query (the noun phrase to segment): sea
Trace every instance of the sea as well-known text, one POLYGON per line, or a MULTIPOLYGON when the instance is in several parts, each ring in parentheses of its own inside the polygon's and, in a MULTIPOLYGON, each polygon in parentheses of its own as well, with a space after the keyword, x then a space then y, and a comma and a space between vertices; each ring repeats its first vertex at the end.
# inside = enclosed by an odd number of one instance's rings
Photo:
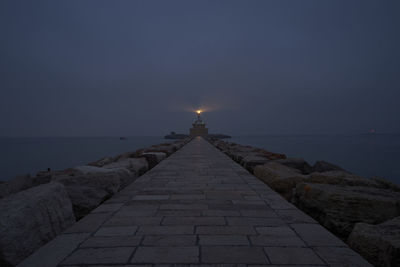
MULTIPOLYGON (((395 183, 400 185, 400 134, 355 134, 353 135, 282 135, 234 136, 226 141, 263 148, 272 152, 285 153, 288 157, 303 158, 312 164, 319 160, 323 160, 336 164, 349 171, 358 175, 369 178, 374 176, 383 177, 395 183)), ((9 180, 17 175, 28 174, 34 175, 38 171, 48 169, 57 170, 86 164, 104 157, 117 155, 125 152, 132 151, 155 144, 174 141, 163 139, 162 137, 136 136, 122 140, 118 137, 84 137, 74 138, 70 137, 56 138, 0 138, 0 181, 9 180)))
POLYGON ((60 170, 76 166, 85 165, 90 162, 106 157, 116 156, 125 152, 132 152, 138 149, 148 147, 155 144, 170 142, 174 140, 168 140, 161 137, 137 136, 133 137, 127 137, 121 140, 120 137, 78 137, 14 138, 0 138, 0 181, 10 180, 17 175, 29 174, 34 175, 39 171, 48 169, 55 170, 60 170))
POLYGON ((377 177, 385 178, 400 186, 400 134, 353 134, 351 135, 279 135, 257 136, 243 136, 233 137, 230 141, 240 144, 245 144, 262 148, 272 152, 285 153, 287 157, 302 158, 312 165, 317 161, 322 160, 335 164, 350 172, 366 178, 377 177))

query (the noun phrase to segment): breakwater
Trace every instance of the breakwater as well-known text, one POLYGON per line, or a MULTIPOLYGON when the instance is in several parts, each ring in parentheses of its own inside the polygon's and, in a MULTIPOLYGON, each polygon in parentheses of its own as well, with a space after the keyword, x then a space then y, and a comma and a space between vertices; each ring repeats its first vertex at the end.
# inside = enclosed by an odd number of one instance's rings
MULTIPOLYGON (((341 195, 336 199, 329 199, 316 189, 326 186, 339 186, 350 191, 364 187, 374 190, 385 190, 386 198, 377 199, 389 212, 393 212, 386 200, 392 197, 397 204, 396 186, 384 181, 377 181, 356 177, 337 166, 321 161, 312 166, 300 159, 288 159, 285 155, 247 146, 243 146, 216 140, 207 141, 199 137, 192 140, 160 145, 99 160, 86 165, 55 172, 42 172, 33 178, 20 177, 2 187, 1 211, 1 266, 53 266, 163 264, 230 264, 234 266, 241 264, 324 266, 370 266, 367 262, 344 243, 347 239, 331 229, 341 240, 333 235, 319 224, 329 229, 330 225, 322 217, 331 223, 333 218, 332 214, 341 215, 351 210, 356 216, 361 214, 367 218, 370 214, 363 209, 368 204, 374 208, 374 199, 366 203, 363 195, 352 194, 356 204, 347 210, 342 211, 348 200, 341 195), (318 210, 308 202, 320 204, 318 210), (279 180, 289 181, 290 187, 279 180), (302 180, 293 179, 293 173, 302 180), (308 213, 311 217, 300 211, 297 207, 308 213), (101 194, 103 189, 108 195, 101 194)), ((377 266, 396 266, 396 245, 383 229, 390 229, 392 237, 398 227, 395 219, 378 224, 350 222, 352 241, 346 242, 358 251, 363 252, 354 244, 360 244, 365 248, 375 248, 368 238, 376 236, 379 245, 394 248, 383 252, 377 248, 365 257, 377 266)), ((339 226, 350 224, 345 219, 336 217, 339 226)))
POLYGON ((179 264, 194 266, 215 266, 221 264, 232 266, 238 266, 259 264, 263 265, 344 266, 370 266, 363 258, 353 251, 343 242, 287 201, 261 181, 244 169, 202 138, 197 137, 134 181, 54 239, 21 262, 19 266, 108 266, 156 265, 161 264, 168 266, 179 264))
POLYGON ((400 188, 389 181, 381 178, 375 178, 367 179, 351 173, 336 165, 323 161, 318 161, 312 166, 302 158, 286 158, 284 154, 273 153, 259 148, 231 143, 215 139, 209 140, 219 149, 244 167, 290 202, 305 212, 348 244, 376 266, 400 266, 400 249, 398 241, 400 240, 400 188))
POLYGON ((155 145, 147 148, 121 154, 115 157, 107 157, 83 166, 54 171, 43 171, 32 177, 28 175, 18 176, 11 180, 0 184, 0 266, 11 266, 15 265, 79 220, 84 217, 101 204, 109 199, 140 176, 179 149, 191 139, 186 139, 179 141, 155 145))

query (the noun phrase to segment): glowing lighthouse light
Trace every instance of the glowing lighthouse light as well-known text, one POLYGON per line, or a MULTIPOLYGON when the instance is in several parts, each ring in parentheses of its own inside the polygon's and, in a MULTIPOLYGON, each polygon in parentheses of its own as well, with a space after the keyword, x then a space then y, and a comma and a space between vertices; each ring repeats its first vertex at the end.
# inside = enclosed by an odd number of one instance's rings
POLYGON ((194 126, 191 128, 190 129, 190 136, 203 136, 208 134, 208 130, 205 126, 205 124, 203 120, 202 120, 200 115, 204 111, 200 109, 197 110, 195 110, 196 114, 197 114, 197 118, 192 125, 194 126))

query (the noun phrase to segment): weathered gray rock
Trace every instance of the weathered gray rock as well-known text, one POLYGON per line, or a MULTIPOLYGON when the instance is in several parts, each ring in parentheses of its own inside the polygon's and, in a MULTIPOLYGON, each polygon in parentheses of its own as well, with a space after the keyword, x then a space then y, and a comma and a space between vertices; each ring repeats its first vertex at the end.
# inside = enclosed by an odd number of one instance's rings
POLYGON ((357 186, 380 187, 377 183, 369 179, 363 178, 359 176, 342 171, 327 171, 322 173, 320 172, 315 172, 308 175, 304 181, 308 183, 314 183, 331 184, 338 185, 357 186))
POLYGON ((262 165, 270 161, 267 157, 261 156, 258 154, 256 153, 252 153, 245 156, 241 159, 240 164, 249 171, 252 172, 253 172, 255 167, 259 165, 262 165))
POLYGON ((292 195, 293 188, 295 188, 296 184, 304 181, 308 176, 303 175, 299 170, 285 166, 274 161, 272 161, 262 165, 256 166, 254 169, 254 175, 263 181, 273 189, 284 196, 287 199, 291 199, 292 195))
POLYGON ((129 170, 122 168, 113 168, 109 169, 91 166, 79 166, 74 168, 74 172, 72 174, 56 175, 52 177, 52 180, 60 183, 64 185, 72 202, 75 215, 78 219, 80 219, 107 199, 119 191, 124 187, 135 179, 136 175, 132 174, 129 170))
POLYGON ((389 190, 369 187, 357 186, 344 186, 325 184, 302 183, 297 185, 295 197, 295 204, 311 216, 340 237, 347 238, 353 228, 355 223, 362 222, 376 224, 400 215, 400 194, 389 190))
POLYGON ((50 175, 44 176, 40 176, 32 177, 28 174, 24 175, 20 175, 15 177, 15 178, 8 181, 0 184, 0 198, 6 197, 7 196, 35 186, 37 186, 41 184, 47 183, 51 180, 50 175))
POLYGON ((142 157, 140 158, 128 158, 111 163, 103 166, 103 168, 108 169, 114 169, 123 168, 128 170, 132 172, 135 176, 139 176, 146 172, 148 169, 148 164, 146 160, 146 158, 142 157))
POLYGON ((313 169, 313 171, 316 172, 320 172, 337 171, 341 171, 346 172, 345 170, 338 166, 328 162, 324 161, 318 161, 314 164, 313 169))
POLYGON ((348 243, 351 247, 365 257, 370 262, 376 266, 393 267, 400 266, 400 217, 396 217, 396 218, 377 225, 373 225, 365 223, 357 223, 349 236, 348 243))
POLYGON ((64 186, 58 183, 49 183, 25 190, 0 200, 0 245, 1 257, 3 257, 0 261, 13 265, 17 264, 37 249, 53 238, 75 222, 75 217, 72 209, 72 205, 64 186))
POLYGON ((161 152, 166 153, 167 156, 171 155, 173 153, 178 150, 178 146, 173 144, 174 143, 166 143, 162 144, 154 145, 144 150, 143 152, 161 152))
MULTIPOLYGON (((65 175, 73 176, 80 172, 79 170, 72 168, 67 168, 69 169, 58 170, 50 171, 50 176, 52 177, 56 176, 65 175)), ((44 171, 37 173, 37 176, 41 176, 46 175, 44 171)))
POLYGON ((109 182, 114 185, 110 185, 110 190, 106 189, 106 191, 109 191, 112 193, 115 193, 134 180, 137 175, 129 170, 125 168, 115 165, 111 165, 108 168, 106 167, 99 168, 101 167, 87 166, 79 166, 74 168, 77 172, 72 176, 83 176, 81 175, 87 176, 88 179, 84 180, 86 183, 95 182, 97 176, 98 180, 97 183, 105 183, 104 186, 99 187, 104 188, 109 184, 107 181, 108 177, 113 177, 109 182), (116 185, 115 180, 117 177, 120 181, 119 184, 115 190, 113 189, 116 185))
POLYGON ((176 141, 173 143, 176 147, 178 149, 182 148, 186 143, 188 141, 184 140, 179 140, 177 141, 176 141))
POLYGON ((107 164, 109 164, 113 162, 114 160, 114 158, 110 157, 106 157, 104 158, 103 158, 97 161, 89 163, 88 165, 90 166, 101 167, 107 164))
POLYGON ((75 174, 109 174, 115 172, 106 168, 99 167, 86 165, 83 166, 78 166, 73 168, 75 171, 74 175, 75 174))
POLYGON ((80 219, 89 213, 112 195, 102 188, 79 185, 70 185, 65 187, 70 198, 72 203, 75 216, 78 221, 80 219))
POLYGON ((301 158, 286 158, 288 159, 283 159, 277 160, 277 162, 288 167, 293 168, 298 170, 303 174, 311 174, 309 173, 313 172, 313 168, 308 162, 301 158))
POLYGON ((141 154, 141 156, 145 158, 147 160, 149 169, 153 168, 155 166, 164 159, 166 158, 166 154, 163 152, 146 152, 141 154))
POLYGON ((400 187, 397 185, 389 181, 384 178, 378 177, 372 177, 371 180, 373 182, 377 185, 377 187, 391 190, 396 192, 400 192, 400 187))
POLYGON ((256 151, 257 150, 252 147, 248 146, 244 146, 236 145, 235 146, 231 146, 226 149, 225 152, 225 153, 235 161, 239 163, 241 163, 243 159, 247 156, 252 153, 255 153, 256 151))
POLYGON ((271 160, 285 159, 287 157, 283 154, 275 153, 262 149, 249 146, 245 146, 233 143, 226 142, 218 140, 212 143, 219 149, 230 157, 234 160, 242 165, 249 170, 253 172, 254 166, 261 165, 271 160))
POLYGON ((118 155, 114 158, 113 162, 122 160, 130 158, 134 158, 139 157, 139 156, 143 151, 143 149, 139 149, 133 152, 126 152, 122 154, 118 155))
POLYGON ((108 169, 90 166, 80 166, 75 168, 78 172, 73 175, 60 175, 52 177, 53 181, 61 183, 66 186, 76 185, 77 186, 87 186, 96 188, 100 188, 112 195, 121 190, 126 181, 131 174, 128 170, 124 169, 108 169))
POLYGON ((290 200, 293 196, 293 190, 296 188, 297 184, 305 182, 310 183, 332 184, 354 186, 363 186, 380 187, 376 182, 369 179, 366 179, 346 172, 340 171, 314 172, 307 175, 302 174, 301 168, 294 168, 281 164, 282 161, 278 160, 254 167, 254 175, 262 180, 266 183, 273 189, 284 196, 286 199, 290 200))

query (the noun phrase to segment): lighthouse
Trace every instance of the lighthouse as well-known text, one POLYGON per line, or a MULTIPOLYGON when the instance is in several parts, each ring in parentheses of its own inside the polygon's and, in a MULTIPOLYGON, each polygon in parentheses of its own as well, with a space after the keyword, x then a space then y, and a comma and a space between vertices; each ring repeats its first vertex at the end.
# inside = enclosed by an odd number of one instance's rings
POLYGON ((197 114, 197 118, 192 125, 194 127, 190 128, 190 136, 203 136, 208 134, 208 129, 204 126, 206 126, 202 119, 201 120, 201 116, 200 116, 202 111, 201 110, 197 110, 196 112, 197 114))

